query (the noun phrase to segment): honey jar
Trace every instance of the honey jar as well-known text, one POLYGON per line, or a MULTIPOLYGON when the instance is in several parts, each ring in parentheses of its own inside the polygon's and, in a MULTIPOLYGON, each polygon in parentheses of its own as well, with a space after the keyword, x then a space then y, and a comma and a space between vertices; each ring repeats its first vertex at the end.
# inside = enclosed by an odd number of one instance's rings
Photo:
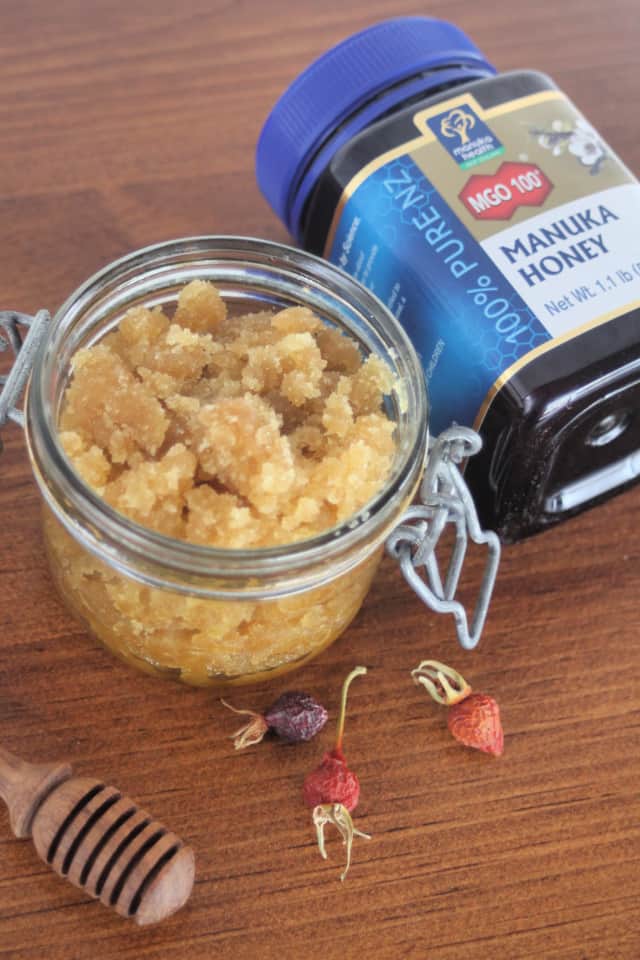
POLYGON ((376 293, 406 329, 421 357, 431 398, 431 425, 438 432, 453 421, 475 428, 484 440, 482 454, 469 463, 465 475, 483 521, 509 543, 542 531, 626 488, 640 478, 638 455, 640 378, 640 248, 636 223, 640 212, 640 184, 579 110, 547 75, 527 69, 500 74, 462 29, 445 21, 415 15, 377 23, 330 49, 293 80, 267 117, 257 148, 257 178, 266 199, 303 248, 324 255, 376 293))

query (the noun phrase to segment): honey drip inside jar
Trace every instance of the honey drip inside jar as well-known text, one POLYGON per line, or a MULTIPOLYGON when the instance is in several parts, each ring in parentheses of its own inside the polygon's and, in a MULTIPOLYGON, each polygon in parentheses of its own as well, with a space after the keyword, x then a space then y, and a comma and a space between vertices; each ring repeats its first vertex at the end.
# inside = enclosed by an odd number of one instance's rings
MULTIPOLYGON (((312 537, 352 517, 381 489, 390 471, 395 452, 394 423, 383 410, 383 397, 393 389, 394 375, 376 355, 363 358, 357 343, 303 307, 230 316, 216 287, 199 279, 182 288, 173 317, 158 308, 133 307, 114 331, 73 357, 73 375, 65 393, 59 423, 60 441, 77 472, 107 504, 137 523, 171 537, 210 547, 247 550, 284 545, 312 537)), ((329 584, 294 596, 259 601, 207 599, 145 585, 114 570, 85 550, 49 514, 45 529, 55 578, 70 606, 108 646, 139 666, 180 675, 187 682, 203 684, 217 680, 248 679, 315 654, 338 636, 357 612, 377 566, 380 550, 329 584)))

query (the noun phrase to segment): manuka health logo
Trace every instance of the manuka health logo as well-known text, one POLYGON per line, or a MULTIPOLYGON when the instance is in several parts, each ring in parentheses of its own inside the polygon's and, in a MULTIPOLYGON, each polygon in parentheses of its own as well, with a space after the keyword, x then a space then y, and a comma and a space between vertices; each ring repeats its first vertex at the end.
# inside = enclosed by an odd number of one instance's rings
POLYGON ((458 165, 464 170, 504 153, 504 147, 490 129, 469 105, 465 104, 436 115, 427 120, 428 126, 458 165))

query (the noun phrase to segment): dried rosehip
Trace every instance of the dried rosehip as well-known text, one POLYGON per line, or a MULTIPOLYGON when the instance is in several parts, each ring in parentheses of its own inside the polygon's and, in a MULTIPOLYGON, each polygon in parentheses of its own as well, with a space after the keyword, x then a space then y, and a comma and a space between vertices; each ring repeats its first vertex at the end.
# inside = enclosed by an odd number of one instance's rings
POLYGON ((293 691, 282 694, 274 703, 265 714, 265 718, 270 728, 282 739, 289 742, 309 741, 323 728, 327 721, 328 714, 325 708, 311 696, 303 692, 293 691))
POLYGON ((306 777, 303 787, 303 799, 306 805, 313 808, 313 821, 316 828, 317 843, 322 857, 327 858, 324 841, 324 826, 330 822, 339 830, 347 849, 347 865, 340 879, 345 880, 350 864, 353 840, 356 835, 370 840, 369 835, 363 833, 354 827, 350 813, 356 808, 359 798, 360 788, 359 781, 355 773, 349 769, 342 748, 346 710, 347 693, 352 680, 357 676, 367 673, 366 667, 355 667, 347 677, 343 684, 335 748, 331 752, 326 752, 320 765, 306 777))
POLYGON ((471 687, 457 671, 435 660, 425 660, 411 674, 415 683, 423 685, 435 701, 449 707, 448 720, 449 730, 456 739, 465 745, 496 756, 502 755, 504 747, 504 737, 498 704, 492 696, 472 692, 471 687))
POLYGON ((322 729, 328 718, 327 710, 311 696, 303 692, 291 691, 281 695, 263 715, 253 711, 237 709, 224 700, 221 701, 226 707, 236 713, 251 716, 251 720, 233 734, 235 749, 241 749, 259 743, 269 729, 286 742, 297 742, 309 740, 322 729))
POLYGON ((303 798, 306 805, 313 808, 322 803, 340 803, 350 812, 356 808, 359 799, 360 787, 358 778, 355 773, 348 768, 346 760, 340 750, 335 749, 330 752, 325 753, 321 764, 306 777, 303 787, 303 798))
POLYGON ((504 745, 504 736, 501 724, 498 704, 493 698, 487 695, 478 693, 472 693, 462 701, 451 706, 448 712, 447 722, 449 729, 455 738, 465 745, 496 756, 502 755, 504 745))

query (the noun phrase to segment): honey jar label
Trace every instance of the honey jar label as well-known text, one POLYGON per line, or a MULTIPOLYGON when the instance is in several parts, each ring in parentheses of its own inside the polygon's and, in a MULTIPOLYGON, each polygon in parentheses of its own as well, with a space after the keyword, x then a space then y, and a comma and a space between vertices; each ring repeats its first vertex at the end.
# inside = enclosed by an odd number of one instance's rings
POLYGON ((430 391, 433 428, 437 433, 452 421, 479 427, 493 397, 517 370, 557 344, 640 306, 640 184, 563 93, 550 89, 484 109, 469 91, 414 114, 416 136, 379 155, 351 178, 337 207, 324 254, 376 293, 407 330, 421 356, 430 391))

